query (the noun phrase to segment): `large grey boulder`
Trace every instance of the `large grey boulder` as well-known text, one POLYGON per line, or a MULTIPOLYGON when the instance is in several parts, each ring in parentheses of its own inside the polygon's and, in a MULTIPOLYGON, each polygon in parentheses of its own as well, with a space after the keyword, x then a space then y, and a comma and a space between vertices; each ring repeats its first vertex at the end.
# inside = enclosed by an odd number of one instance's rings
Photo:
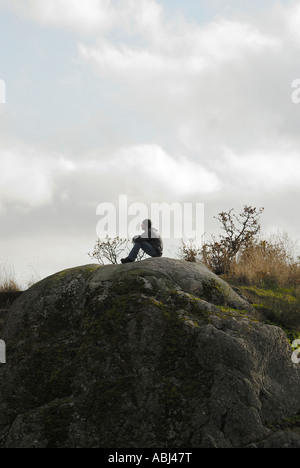
POLYGON ((261 323, 250 305, 204 265, 158 257, 131 264, 102 266, 88 265, 61 272, 42 281, 23 294, 12 306, 4 326, 4 337, 7 347, 7 364, 0 366, 0 447, 14 448, 79 447, 131 448, 150 447, 160 448, 201 447, 300 447, 300 437, 287 432, 275 432, 271 429, 284 418, 293 416, 300 409, 300 369, 291 359, 292 350, 282 329, 261 323))

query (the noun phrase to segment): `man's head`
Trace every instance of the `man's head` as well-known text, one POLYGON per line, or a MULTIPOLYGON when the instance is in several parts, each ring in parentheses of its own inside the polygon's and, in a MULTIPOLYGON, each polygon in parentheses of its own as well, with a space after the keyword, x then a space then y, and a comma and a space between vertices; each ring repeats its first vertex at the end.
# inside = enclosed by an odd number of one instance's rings
POLYGON ((148 231, 146 230, 151 229, 152 223, 150 219, 146 219, 142 222, 141 226, 144 231, 148 231))

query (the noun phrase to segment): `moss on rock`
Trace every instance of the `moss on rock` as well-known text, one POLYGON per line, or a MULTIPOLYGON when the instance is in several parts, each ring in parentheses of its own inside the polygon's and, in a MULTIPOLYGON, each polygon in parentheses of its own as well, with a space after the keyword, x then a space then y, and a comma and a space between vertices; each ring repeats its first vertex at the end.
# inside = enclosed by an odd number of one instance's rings
POLYGON ((195 265, 182 261, 161 258, 146 260, 135 264, 99 266, 88 265, 64 271, 44 280, 27 291, 14 305, 6 322, 7 364, 0 369, 0 446, 7 447, 203 447, 211 446, 222 447, 243 446, 269 436, 266 421, 277 421, 282 417, 291 417, 300 404, 299 392, 300 374, 290 360, 288 343, 279 329, 258 322, 253 308, 224 282, 201 265, 195 265))

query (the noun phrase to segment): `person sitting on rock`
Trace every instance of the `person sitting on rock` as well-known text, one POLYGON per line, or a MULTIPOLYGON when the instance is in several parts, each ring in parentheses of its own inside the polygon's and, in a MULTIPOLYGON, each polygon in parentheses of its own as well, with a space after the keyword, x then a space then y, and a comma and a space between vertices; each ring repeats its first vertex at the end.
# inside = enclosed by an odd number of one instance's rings
POLYGON ((121 259, 121 263, 127 263, 135 261, 140 250, 141 249, 148 255, 152 257, 161 257, 163 252, 163 242, 161 237, 159 233, 156 229, 152 227, 152 223, 150 219, 145 219, 141 225, 143 232, 141 235, 134 236, 133 240, 134 246, 128 256, 127 258, 121 259))

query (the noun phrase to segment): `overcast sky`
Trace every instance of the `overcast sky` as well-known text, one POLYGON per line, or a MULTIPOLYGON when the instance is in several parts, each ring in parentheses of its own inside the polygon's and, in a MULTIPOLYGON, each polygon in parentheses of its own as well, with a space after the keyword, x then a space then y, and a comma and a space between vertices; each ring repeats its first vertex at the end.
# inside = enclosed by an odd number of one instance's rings
MULTIPOLYGON (((293 81, 300 77, 300 1, 265 0, 0 0, 0 78, 6 83, 6 104, 0 104, 0 222, 1 262, 11 263, 19 280, 37 279, 65 268, 90 262, 87 252, 91 251, 96 240, 97 206, 105 201, 117 204, 119 194, 127 194, 129 202, 196 202, 205 204, 205 229, 208 236, 219 228, 212 216, 234 207, 239 212, 245 204, 266 208, 261 220, 264 232, 285 230, 295 239, 300 238, 299 208, 300 178, 300 104, 292 103, 293 81)), ((165 255, 173 256, 172 247, 165 255)))

